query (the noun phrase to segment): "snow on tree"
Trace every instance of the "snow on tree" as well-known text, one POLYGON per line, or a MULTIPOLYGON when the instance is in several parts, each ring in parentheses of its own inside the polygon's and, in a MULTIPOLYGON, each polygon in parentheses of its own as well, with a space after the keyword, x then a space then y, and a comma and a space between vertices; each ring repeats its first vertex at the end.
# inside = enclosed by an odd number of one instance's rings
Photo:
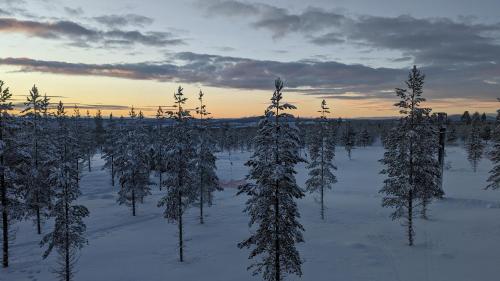
POLYGON ((132 106, 129 115, 131 120, 126 134, 121 136, 121 146, 120 153, 117 157, 117 162, 120 163, 118 176, 121 187, 118 193, 118 203, 132 207, 132 215, 135 216, 138 202, 142 202, 144 197, 150 194, 149 179, 150 172, 149 167, 149 158, 146 153, 148 146, 148 136, 144 128, 142 112, 140 112, 138 116, 132 106))
POLYGON ((497 110, 496 126, 495 127, 493 137, 493 145, 492 149, 490 153, 491 160, 493 164, 493 168, 491 169, 489 178, 488 179, 488 184, 486 188, 496 189, 500 188, 500 110, 497 110))
POLYGON ((342 136, 341 139, 343 145, 348 154, 349 159, 351 160, 352 151, 355 147, 356 141, 356 133, 354 129, 351 125, 350 122, 347 122, 342 136))
POLYGON ((105 135, 104 140, 102 151, 102 159, 104 159, 105 163, 103 166, 103 169, 107 169, 110 171, 111 179, 112 186, 115 186, 116 171, 115 166, 117 152, 118 150, 116 146, 118 143, 118 139, 122 136, 117 128, 115 119, 114 119, 112 114, 110 114, 107 127, 105 131, 105 135))
POLYGON ((164 185, 166 188, 166 195, 159 200, 158 207, 164 207, 164 217, 170 222, 176 222, 178 226, 179 254, 179 259, 182 263, 184 260, 183 248, 184 250, 183 229, 183 214, 192 204, 196 199, 198 194, 195 177, 196 165, 195 159, 196 153, 193 141, 193 130, 188 122, 191 118, 190 113, 183 107, 187 99, 183 93, 183 88, 179 86, 178 90, 174 94, 176 111, 171 111, 167 112, 169 116, 175 123, 170 130, 167 141, 169 141, 168 148, 165 158, 167 162, 167 170, 165 174, 164 185))
POLYGON ((54 140, 56 149, 52 152, 52 156, 56 161, 56 165, 51 171, 49 179, 54 188, 55 194, 55 203, 50 215, 55 218, 53 230, 44 236, 40 244, 47 247, 43 255, 44 259, 48 257, 54 249, 57 251, 59 268, 54 271, 60 280, 68 281, 73 280, 75 272, 75 266, 78 256, 77 252, 87 243, 85 236, 86 227, 82 219, 89 215, 88 209, 84 206, 75 204, 80 194, 76 173, 79 173, 74 160, 76 150, 75 141, 70 132, 63 104, 60 102, 57 108, 56 116, 58 123, 58 127, 57 134, 54 140))
POLYGON ((406 83, 407 89, 396 88, 396 94, 401 100, 394 105, 400 108, 401 120, 390 132, 385 141, 386 153, 381 161, 385 166, 381 173, 387 175, 383 187, 380 191, 384 196, 381 206, 395 208, 391 216, 393 220, 404 218, 406 222, 402 223, 407 227, 408 242, 411 247, 414 241, 414 230, 413 221, 417 207, 422 207, 421 212, 422 216, 426 216, 427 204, 434 198, 439 198, 444 196, 439 184, 440 169, 437 157, 438 149, 437 132, 433 127, 429 116, 431 109, 421 107, 421 103, 426 100, 422 96, 425 76, 414 66, 406 83))
POLYGON ((367 128, 363 128, 363 130, 359 133, 358 137, 358 141, 357 141, 359 145, 365 147, 372 144, 373 142, 373 138, 369 132, 367 128))
POLYGON ((332 189, 332 185, 337 182, 336 176, 332 172, 338 168, 333 163, 335 155, 335 142, 334 135, 332 135, 333 130, 329 130, 328 121, 326 114, 330 112, 324 99, 321 104, 320 117, 316 119, 315 129, 316 133, 312 136, 309 148, 310 163, 307 167, 309 170, 309 177, 306 181, 306 188, 308 192, 320 194, 320 216, 323 221, 325 216, 324 197, 324 193, 326 189, 332 189))
POLYGON ((88 172, 91 172, 91 159, 95 152, 95 137, 91 123, 91 116, 89 111, 87 109, 86 113, 85 122, 86 125, 84 129, 83 140, 83 148, 85 156, 85 160, 88 166, 88 172))
POLYGON ((198 137, 198 142, 196 154, 196 165, 198 174, 196 178, 199 189, 198 193, 198 197, 200 212, 200 223, 204 224, 204 216, 203 209, 206 197, 209 206, 211 206, 213 201, 213 193, 216 191, 220 191, 224 190, 220 187, 218 177, 216 173, 216 157, 214 154, 215 149, 214 142, 208 130, 208 116, 210 113, 206 110, 206 106, 203 102, 204 93, 200 90, 198 98, 200 102, 200 106, 196 108, 196 112, 199 116, 198 137))
POLYGON ((471 123, 471 119, 472 121, 469 111, 464 111, 463 115, 461 117, 461 122, 467 125, 470 125, 471 123))
POLYGON ((469 134, 465 142, 465 146, 467 153, 467 157, 475 173, 477 171, 477 167, 482 157, 484 150, 485 146, 482 139, 480 135, 480 123, 479 119, 472 122, 469 134))
POLYGON ((284 111, 297 108, 290 104, 282 102, 283 96, 283 81, 278 78, 275 82, 275 90, 271 99, 271 104, 265 112, 265 117, 260 121, 258 133, 254 140, 255 150, 251 158, 246 164, 250 169, 247 178, 250 182, 240 186, 238 194, 245 194, 249 197, 244 211, 250 215, 250 227, 255 225, 256 229, 250 237, 238 244, 239 248, 252 248, 249 258, 260 259, 247 268, 253 270, 253 275, 262 274, 264 280, 273 281, 281 281, 289 274, 302 275, 302 262, 296 244, 304 241, 302 233, 304 229, 298 220, 300 216, 295 200, 304 197, 302 189, 296 184, 294 167, 297 163, 305 161, 299 156, 299 140, 297 127, 293 124, 293 115, 284 111))
POLYGON ((446 139, 447 143, 452 145, 455 144, 458 138, 456 126, 450 126, 449 132, 448 133, 446 137, 446 139))
POLYGON ((164 128, 165 114, 161 106, 159 106, 156 115, 156 124, 154 133, 153 138, 153 162, 154 168, 158 174, 159 178, 159 189, 162 190, 163 181, 162 176, 166 171, 167 167, 166 166, 167 161, 165 161, 166 147, 164 141, 166 137, 165 129, 164 128))
POLYGON ((103 121, 102 114, 100 109, 98 109, 94 117, 95 129, 94 135, 95 143, 100 150, 102 150, 105 141, 104 136, 105 138, 105 130, 103 125, 103 121))
POLYGON ((50 187, 47 182, 47 175, 50 168, 49 160, 50 156, 50 144, 48 140, 47 128, 47 112, 49 104, 49 100, 45 94, 44 98, 39 92, 37 87, 33 86, 29 93, 26 102, 24 103, 25 107, 21 112, 24 118, 23 131, 23 136, 21 137, 26 143, 29 162, 24 169, 26 169, 24 178, 25 182, 23 185, 24 189, 24 200, 26 205, 28 216, 35 217, 35 221, 37 228, 37 233, 41 234, 41 228, 42 220, 48 215, 47 211, 51 204, 51 192, 50 187))
POLYGON ((20 127, 16 119, 10 113, 13 109, 13 105, 11 100, 12 96, 8 87, 5 87, 5 83, 0 80, 0 207, 2 226, 2 267, 9 267, 9 244, 15 238, 15 234, 11 227, 15 221, 22 219, 24 212, 20 186, 22 183, 23 171, 22 166, 26 163, 25 150, 18 137, 20 127))

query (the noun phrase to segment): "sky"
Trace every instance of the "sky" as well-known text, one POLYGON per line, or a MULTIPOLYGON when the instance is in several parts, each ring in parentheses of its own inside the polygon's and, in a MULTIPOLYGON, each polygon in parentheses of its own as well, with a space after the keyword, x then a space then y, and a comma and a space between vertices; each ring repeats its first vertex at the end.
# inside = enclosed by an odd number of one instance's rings
POLYGON ((173 93, 181 85, 188 99, 188 107, 196 108, 198 91, 204 91, 208 110, 217 118, 256 116, 262 114, 273 92, 274 78, 281 77, 285 82, 285 99, 297 106, 296 116, 315 117, 323 98, 332 109, 332 117, 370 117, 397 116, 398 110, 392 105, 398 100, 393 89, 404 86, 410 67, 417 65, 426 75, 424 96, 434 111, 456 114, 465 110, 494 113, 498 107, 500 92, 500 0, 422 0, 418 1, 396 0, 321 0, 313 1, 279 0, 272 1, 228 0, 176 0, 162 1, 98 0, 76 1, 54 0, 0 0, 0 77, 14 94, 15 102, 21 106, 29 90, 34 84, 55 103, 61 100, 68 106, 76 104, 92 113, 99 108, 105 114, 113 113, 126 115, 130 106, 143 110, 146 116, 154 116, 158 106, 170 106, 173 102, 173 93))

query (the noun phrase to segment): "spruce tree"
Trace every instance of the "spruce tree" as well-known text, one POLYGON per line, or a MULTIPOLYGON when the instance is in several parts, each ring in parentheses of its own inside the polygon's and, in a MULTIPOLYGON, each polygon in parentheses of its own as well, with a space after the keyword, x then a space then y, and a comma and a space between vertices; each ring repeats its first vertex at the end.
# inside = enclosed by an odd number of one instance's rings
POLYGON ((49 104, 49 100, 46 96, 42 97, 36 86, 33 86, 28 95, 26 102, 24 103, 25 107, 21 112, 24 118, 23 133, 22 139, 26 142, 27 150, 27 154, 29 158, 29 163, 25 168, 24 198, 27 210, 29 216, 35 217, 35 221, 37 228, 37 233, 41 235, 41 231, 42 220, 48 215, 47 211, 51 204, 51 192, 50 187, 46 181, 46 175, 50 166, 47 162, 50 154, 50 147, 47 136, 47 111, 49 104))
POLYGON ((320 193, 320 216, 323 221, 325 216, 324 197, 324 193, 326 189, 331 189, 333 184, 337 182, 336 176, 332 172, 338 168, 333 163, 335 155, 335 140, 332 134, 333 130, 329 130, 328 125, 328 120, 326 114, 330 112, 324 99, 321 104, 321 117, 317 118, 315 126, 316 132, 313 136, 309 149, 310 162, 307 167, 309 170, 309 177, 306 183, 307 191, 313 193, 317 192, 320 193))
POLYGON ((163 181, 162 177, 163 173, 165 173, 167 168, 165 158, 166 151, 165 141, 164 141, 167 136, 165 134, 164 124, 165 122, 165 114, 161 106, 159 106, 156 115, 156 124, 154 132, 153 141, 153 156, 154 168, 158 174, 159 178, 159 189, 162 190, 163 181))
POLYGON ((344 132, 341 139, 345 149, 347 151, 349 159, 351 160, 352 151, 355 147, 356 139, 356 133, 350 122, 347 122, 345 126, 344 132))
POLYGON ((500 110, 497 110, 496 126, 495 127, 493 137, 493 145, 492 149, 490 153, 491 160, 493 164, 493 168, 491 169, 489 178, 488 179, 488 184, 486 188, 496 189, 500 188, 500 110))
POLYGON ((406 82, 407 89, 396 88, 396 94, 401 100, 394 105, 399 108, 402 116, 397 126, 391 130, 385 141, 386 153, 381 161, 386 167, 380 172, 386 176, 383 188, 379 191, 384 195, 382 206, 396 209, 391 216, 393 220, 402 218, 406 219, 404 224, 407 228, 408 242, 411 247, 414 242, 414 228, 413 221, 416 212, 416 208, 421 207, 422 216, 426 216, 426 207, 432 198, 440 198, 443 194, 439 184, 440 169, 437 158, 438 146, 437 132, 433 127, 429 116, 431 109, 420 107, 425 100, 422 96, 425 76, 414 65, 406 82))
POLYGON ((10 113, 13 109, 13 105, 11 100, 12 96, 8 87, 6 87, 4 82, 0 80, 0 207, 2 226, 2 267, 9 267, 9 246, 15 235, 11 228, 15 221, 22 219, 24 213, 20 185, 22 185, 23 171, 23 167, 26 163, 25 148, 19 140, 19 133, 20 127, 15 117, 10 113))
POLYGON ((107 169, 110 171, 111 179, 112 186, 115 186, 116 171, 115 166, 115 160, 118 150, 116 146, 118 143, 118 141, 122 136, 117 128, 115 119, 113 117, 112 112, 109 117, 107 128, 106 127, 102 153, 103 151, 102 157, 106 163, 103 165, 103 169, 107 169))
POLYGON ((184 212, 190 207, 197 197, 197 189, 195 177, 196 166, 195 159, 196 152, 193 140, 193 131, 189 122, 191 118, 189 111, 184 109, 184 105, 187 99, 183 93, 183 88, 179 86, 178 90, 174 94, 176 111, 168 111, 169 116, 174 122, 174 126, 170 129, 168 137, 168 147, 165 159, 167 161, 167 169, 164 181, 164 185, 166 188, 166 195, 159 200, 158 207, 164 207, 164 217, 170 222, 176 222, 178 226, 179 256, 180 263, 184 261, 183 216, 184 212))
POLYGON ((200 212, 200 224, 204 224, 204 215, 203 210, 205 199, 210 207, 213 201, 213 193, 216 191, 221 191, 222 189, 219 184, 218 177, 216 173, 216 156, 213 154, 215 149, 213 140, 208 129, 208 116, 210 113, 206 110, 206 106, 203 102, 204 93, 200 90, 198 98, 200 102, 200 106, 196 108, 196 111, 199 116, 198 139, 199 137, 196 155, 196 164, 198 176, 196 177, 199 188, 198 196, 200 212))
POLYGON ((148 144, 147 139, 147 135, 144 126, 142 112, 137 115, 133 107, 129 112, 130 122, 127 135, 122 136, 122 149, 120 155, 116 158, 119 163, 119 179, 121 187, 119 191, 118 203, 132 207, 132 215, 135 216, 138 202, 142 202, 144 197, 150 194, 149 167, 149 159, 146 153, 144 153, 147 149, 148 144))
POLYGON ((250 237, 238 244, 239 248, 252 248, 249 258, 261 258, 247 268, 253 270, 254 275, 261 273, 265 281, 281 281, 289 274, 302 275, 301 265, 302 261, 296 247, 296 243, 303 242, 303 227, 299 222, 300 215, 295 200, 303 197, 304 193, 295 180, 295 164, 305 161, 299 156, 299 143, 298 130, 293 123, 293 115, 284 111, 297 108, 289 103, 283 103, 283 81, 278 78, 275 82, 275 90, 271 99, 271 105, 267 108, 264 118, 260 121, 258 133, 254 140, 255 150, 251 158, 246 164, 250 169, 247 179, 249 183, 240 186, 238 194, 246 194, 249 198, 246 203, 245 212, 250 215, 250 226, 256 225, 255 231, 250 237))
POLYGON ((104 128, 102 114, 100 109, 98 109, 94 117, 95 129, 94 135, 95 143, 100 150, 102 151, 105 140, 105 130, 104 128))
POLYGON ((78 257, 77 251, 83 247, 87 242, 84 235, 86 228, 82 218, 89 216, 89 210, 84 206, 75 204, 80 194, 76 173, 78 172, 74 158, 76 150, 75 142, 69 130, 63 104, 60 102, 57 108, 57 112, 56 116, 58 123, 57 137, 54 139, 56 148, 53 152, 53 156, 57 162, 56 167, 52 170, 49 178, 54 188, 55 194, 55 204, 50 214, 55 218, 53 230, 44 236, 40 244, 47 247, 42 257, 46 259, 55 248, 59 256, 58 264, 61 267, 55 270, 59 280, 69 281, 73 279, 75 272, 74 267, 78 257))
POLYGON ((472 122, 468 136, 465 143, 467 153, 467 157, 475 173, 477 171, 477 167, 482 157, 485 146, 481 138, 480 133, 480 121, 477 119, 472 122))

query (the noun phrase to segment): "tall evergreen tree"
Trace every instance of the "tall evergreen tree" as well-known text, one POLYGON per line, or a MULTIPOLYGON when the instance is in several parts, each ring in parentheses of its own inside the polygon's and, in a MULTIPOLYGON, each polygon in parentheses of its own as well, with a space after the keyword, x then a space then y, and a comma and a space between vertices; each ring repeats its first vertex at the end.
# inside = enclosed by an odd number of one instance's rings
POLYGON ((188 122, 191 117, 189 111, 184 109, 184 105, 187 99, 183 93, 183 88, 179 86, 178 90, 174 94, 176 111, 172 111, 168 112, 169 116, 175 123, 169 132, 169 147, 165 156, 167 163, 167 169, 164 184, 166 188, 166 195, 159 200, 158 207, 165 207, 164 216, 169 222, 176 222, 178 226, 179 254, 179 261, 184 262, 183 215, 184 213, 197 198, 197 189, 195 177, 196 166, 195 159, 196 152, 193 140, 193 134, 191 126, 188 122))
POLYGON ((154 150, 153 158, 155 169, 158 174, 159 178, 159 189, 162 190, 163 181, 162 177, 163 173, 165 173, 167 168, 165 158, 166 151, 165 141, 164 141, 166 137, 164 128, 165 114, 161 106, 159 106, 156 115, 156 124, 153 139, 154 144, 153 152, 154 150))
POLYGON ((105 130, 104 128, 102 114, 100 109, 98 109, 94 117, 94 123, 95 128, 94 135, 95 143, 100 150, 102 151, 105 139, 105 130))
POLYGON ((56 159, 57 163, 56 167, 51 171, 50 180, 54 187, 56 200, 54 207, 51 211, 52 215, 55 219, 54 227, 52 231, 44 236, 41 242, 41 246, 47 246, 42 258, 48 257, 55 247, 59 256, 59 268, 55 272, 60 280, 69 281, 73 279, 75 272, 74 266, 77 260, 77 251, 82 248, 87 241, 84 236, 86 228, 82 218, 89 216, 89 210, 84 206, 74 204, 80 194, 76 173, 78 173, 74 159, 76 149, 74 140, 69 130, 63 104, 60 102, 57 108, 58 131, 55 140, 55 144, 57 148, 53 152, 52 156, 56 159))
POLYGON ((22 166, 26 164, 25 149, 19 139, 19 131, 20 127, 14 116, 10 113, 13 109, 13 105, 11 100, 12 96, 8 88, 2 80, 0 80, 0 207, 2 226, 2 267, 9 267, 9 244, 14 238, 14 231, 12 231, 10 226, 16 221, 22 219, 24 212, 20 185, 22 184, 23 172, 22 166))
POLYGON ((467 153, 467 157, 475 173, 477 171, 477 167, 482 157, 484 150, 485 146, 481 138, 480 133, 480 120, 474 120, 471 125, 470 131, 465 143, 467 153))
POLYGON ((426 216, 426 206, 432 198, 441 197, 443 193, 439 184, 440 169, 437 158, 438 146, 436 131, 431 124, 429 116, 431 109, 420 107, 425 100, 422 96, 425 76, 414 65, 406 82, 407 89, 396 88, 396 94, 401 100, 395 104, 400 110, 402 116, 398 125, 390 131, 385 142, 386 150, 384 157, 381 161, 385 166, 381 173, 387 175, 383 187, 379 192, 385 195, 381 204, 385 207, 390 207, 396 209, 392 214, 392 220, 405 218, 404 224, 407 228, 408 242, 411 247, 414 242, 414 229, 413 222, 416 207, 422 207, 422 215, 426 216))
POLYGON ((198 136, 199 136, 196 159, 197 173, 198 173, 197 180, 197 184, 199 187, 198 197, 200 210, 200 223, 204 224, 204 217, 203 208, 206 199, 209 206, 213 203, 213 193, 216 191, 221 191, 222 189, 219 184, 218 177, 216 173, 216 157, 214 154, 215 147, 214 146, 214 142, 208 130, 208 116, 210 113, 206 110, 206 106, 203 102, 204 93, 200 90, 198 98, 200 102, 200 104, 196 111, 199 116, 198 136))
POLYGON ((83 145, 85 156, 85 160, 87 164, 88 168, 88 172, 91 172, 91 160, 95 152, 95 140, 94 135, 95 137, 94 131, 91 124, 91 116, 89 111, 87 109, 86 113, 85 122, 86 125, 84 131, 85 132, 83 136, 83 145))
POLYGON ((341 139, 345 149, 347 151, 349 159, 351 160, 352 151, 355 147, 356 141, 356 133, 350 122, 347 122, 345 126, 344 132, 341 139))
POLYGON ((42 97, 36 86, 33 86, 29 94, 25 103, 25 107, 22 111, 25 121, 23 132, 25 135, 21 137, 27 142, 29 159, 30 163, 26 166, 25 181, 23 185, 25 187, 24 198, 29 216, 34 216, 37 228, 37 233, 41 234, 41 226, 43 218, 48 215, 47 211, 51 204, 51 191, 49 186, 46 182, 46 172, 50 166, 46 162, 49 157, 50 152, 46 131, 46 119, 49 100, 46 96, 42 97))
POLYGON ((488 184, 486 188, 496 189, 500 188, 500 108, 497 112, 496 125, 494 130, 493 139, 493 145, 492 149, 490 153, 491 160, 493 164, 493 168, 491 169, 489 178, 488 179, 488 184))
POLYGON ((271 105, 267 108, 264 118, 260 121, 258 133, 255 139, 255 151, 251 158, 246 164, 250 169, 247 178, 250 182, 239 187, 239 194, 245 194, 250 197, 246 203, 245 212, 250 215, 250 226, 256 224, 258 229, 247 239, 237 245, 241 248, 252 248, 249 258, 256 258, 260 256, 260 260, 251 265, 248 269, 253 269, 253 275, 262 273, 264 280, 273 281, 282 281, 287 274, 302 275, 301 265, 302 261, 295 245, 303 241, 303 227, 298 220, 300 216, 295 200, 303 197, 304 193, 295 180, 295 164, 305 161, 299 156, 299 142, 298 131, 295 125, 291 124, 294 116, 284 111, 297 108, 289 103, 283 103, 283 81, 278 78, 275 82, 275 90, 271 99, 271 105))
POLYGON ((116 122, 111 112, 109 117, 108 124, 105 133, 102 158, 105 160, 105 164, 103 165, 103 169, 109 169, 111 176, 111 180, 112 186, 115 186, 116 171, 115 167, 116 157, 118 149, 115 147, 118 143, 118 139, 122 137, 119 130, 117 129, 116 122))
POLYGON ((470 125, 471 123, 471 119, 472 121, 469 111, 464 111, 463 115, 461 117, 461 122, 467 125, 470 125))
POLYGON ((333 130, 329 130, 328 125, 328 120, 326 114, 330 112, 324 99, 321 104, 321 116, 316 121, 316 134, 314 134, 311 144, 309 148, 309 153, 311 160, 307 167, 309 170, 309 178, 306 182, 307 192, 320 192, 320 204, 321 208, 320 215, 323 221, 325 216, 324 197, 325 189, 331 189, 333 184, 337 182, 336 176, 332 172, 338 168, 333 163, 335 155, 335 140, 332 134, 333 130))
POLYGON ((132 207, 132 215, 136 216, 137 202, 142 202, 144 197, 150 194, 149 167, 149 160, 148 155, 143 152, 147 151, 147 135, 144 128, 142 112, 137 115, 133 107, 129 114, 131 119, 127 134, 122 137, 122 149, 120 155, 116 158, 119 163, 119 179, 121 187, 118 200, 119 204, 124 204, 132 207))

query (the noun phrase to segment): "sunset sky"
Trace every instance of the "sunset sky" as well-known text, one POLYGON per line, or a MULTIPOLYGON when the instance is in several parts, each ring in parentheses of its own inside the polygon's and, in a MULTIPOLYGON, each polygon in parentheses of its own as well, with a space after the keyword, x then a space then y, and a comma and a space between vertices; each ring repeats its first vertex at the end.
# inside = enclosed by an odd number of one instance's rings
POLYGON ((52 0, 0 0, 0 79, 5 81, 15 96, 16 102, 21 102, 34 83, 56 103, 60 100, 69 105, 77 104, 92 112, 98 108, 105 113, 126 114, 128 107, 132 105, 145 111, 147 116, 153 116, 158 106, 172 104, 174 90, 181 84, 192 108, 196 106, 196 95, 201 88, 206 94, 207 107, 214 117, 236 117, 261 115, 272 93, 274 78, 279 77, 285 80, 287 100, 298 106, 297 115, 314 117, 323 97, 333 109, 332 117, 372 117, 396 115, 394 88, 401 87, 411 66, 415 64, 426 74, 425 96, 434 111, 445 111, 452 114, 467 110, 494 113, 498 106, 496 99, 500 94, 500 0, 423 0, 417 1, 395 0, 328 0, 306 1, 289 0, 261 1, 175 0, 164 1, 98 0, 76 1, 52 0))

